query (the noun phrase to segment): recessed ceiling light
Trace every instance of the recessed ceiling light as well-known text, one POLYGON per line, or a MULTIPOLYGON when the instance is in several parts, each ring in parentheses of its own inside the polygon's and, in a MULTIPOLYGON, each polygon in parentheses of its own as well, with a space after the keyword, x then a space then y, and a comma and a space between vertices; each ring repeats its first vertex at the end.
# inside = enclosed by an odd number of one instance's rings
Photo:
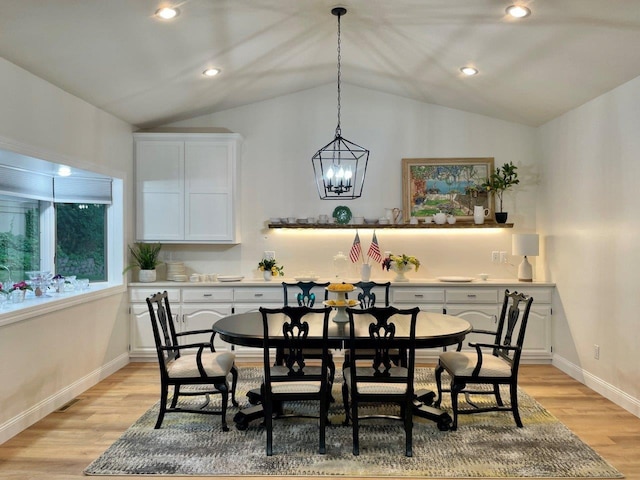
POLYGON ((217 75, 221 72, 221 70, 216 68, 209 68, 204 71, 203 70, 203 75, 209 77, 213 77, 217 75))
POLYGON ((506 13, 511 16, 515 18, 523 18, 529 16, 531 13, 531 11, 528 7, 520 5, 511 5, 506 9, 506 13))
POLYGON ((179 10, 177 8, 169 7, 163 7, 156 11, 155 15, 160 18, 164 20, 169 20, 174 18, 179 14, 179 10))
POLYGON ((470 66, 466 66, 459 69, 464 74, 468 76, 472 76, 477 74, 478 72, 479 71, 475 68, 470 66))
POLYGON ((57 172, 59 176, 66 177, 71 175, 71 168, 67 166, 61 165, 63 166, 59 166, 58 171, 59 172, 57 172))

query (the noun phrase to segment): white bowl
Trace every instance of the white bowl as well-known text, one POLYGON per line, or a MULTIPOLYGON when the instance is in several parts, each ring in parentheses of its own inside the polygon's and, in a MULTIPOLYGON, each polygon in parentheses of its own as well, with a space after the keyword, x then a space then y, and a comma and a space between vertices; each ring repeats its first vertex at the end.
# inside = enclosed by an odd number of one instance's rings
POLYGON ((365 223, 368 224, 374 224, 379 221, 375 218, 369 218, 365 217, 364 220, 365 223))

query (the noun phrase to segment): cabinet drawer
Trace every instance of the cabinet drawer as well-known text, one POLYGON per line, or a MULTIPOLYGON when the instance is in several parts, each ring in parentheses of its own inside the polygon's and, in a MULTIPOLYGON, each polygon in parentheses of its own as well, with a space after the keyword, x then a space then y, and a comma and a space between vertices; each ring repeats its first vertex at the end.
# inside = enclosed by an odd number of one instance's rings
POLYGON ((170 302, 180 302, 180 289, 176 288, 167 288, 158 287, 154 288, 130 288, 129 291, 130 302, 145 302, 147 297, 149 297, 159 292, 163 292, 165 289, 168 293, 168 297, 170 302))
POLYGON ((446 289, 446 298, 447 304, 456 303, 498 303, 499 301, 498 290, 494 289, 446 289))
POLYGON ((444 289, 398 289, 392 291, 392 303, 410 303, 414 304, 419 303, 433 303, 444 304, 445 294, 444 289))
POLYGON ((284 300, 282 286, 275 288, 238 288, 234 289, 234 302, 246 302, 269 303, 277 304, 281 306, 284 300))
POLYGON ((515 290, 525 294, 534 298, 533 305, 542 304, 551 304, 552 300, 552 289, 548 288, 515 288, 509 290, 511 291, 515 290))
POLYGON ((233 302, 233 288, 185 288, 182 290, 183 302, 185 303, 208 302, 233 302))

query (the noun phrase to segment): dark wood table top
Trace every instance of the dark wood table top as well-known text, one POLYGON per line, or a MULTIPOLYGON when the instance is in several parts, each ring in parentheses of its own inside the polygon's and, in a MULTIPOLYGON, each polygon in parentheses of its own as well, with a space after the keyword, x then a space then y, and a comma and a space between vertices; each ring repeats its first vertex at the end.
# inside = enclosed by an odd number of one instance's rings
MULTIPOLYGON (((421 311, 418 315, 416 326, 416 348, 429 348, 440 347, 457 344, 462 341, 471 330, 471 324, 465 320, 455 316, 421 311)), ((263 344, 263 330, 262 317, 259 311, 239 314, 234 314, 221 319, 214 323, 213 328, 221 339, 231 344, 261 348, 263 344)), ((329 329, 329 340, 332 348, 340 348, 345 340, 349 339, 349 323, 336 323, 330 320, 329 329)), ((402 317, 395 321, 396 327, 395 341, 401 346, 409 341, 409 325, 408 318, 402 317)), ((315 342, 320 344, 322 339, 322 321, 315 322, 310 318, 310 330, 307 340, 311 348, 315 342)), ((368 338, 368 326, 374 319, 369 315, 359 315, 355 317, 357 331, 363 332, 355 337, 368 338)), ((283 320, 273 317, 274 327, 269 329, 270 333, 281 328, 283 320)))

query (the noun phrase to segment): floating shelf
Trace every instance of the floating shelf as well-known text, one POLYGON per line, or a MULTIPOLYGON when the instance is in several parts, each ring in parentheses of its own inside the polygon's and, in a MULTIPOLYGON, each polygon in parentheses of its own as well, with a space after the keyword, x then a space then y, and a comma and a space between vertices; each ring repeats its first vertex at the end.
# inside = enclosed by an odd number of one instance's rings
POLYGON ((274 223, 268 223, 268 228, 275 229, 470 229, 493 228, 513 228, 514 224, 510 223, 500 224, 494 221, 487 221, 483 224, 476 224, 471 221, 457 221, 453 224, 438 224, 432 223, 426 224, 422 223, 416 224, 391 224, 387 225, 375 224, 334 224, 274 223))

